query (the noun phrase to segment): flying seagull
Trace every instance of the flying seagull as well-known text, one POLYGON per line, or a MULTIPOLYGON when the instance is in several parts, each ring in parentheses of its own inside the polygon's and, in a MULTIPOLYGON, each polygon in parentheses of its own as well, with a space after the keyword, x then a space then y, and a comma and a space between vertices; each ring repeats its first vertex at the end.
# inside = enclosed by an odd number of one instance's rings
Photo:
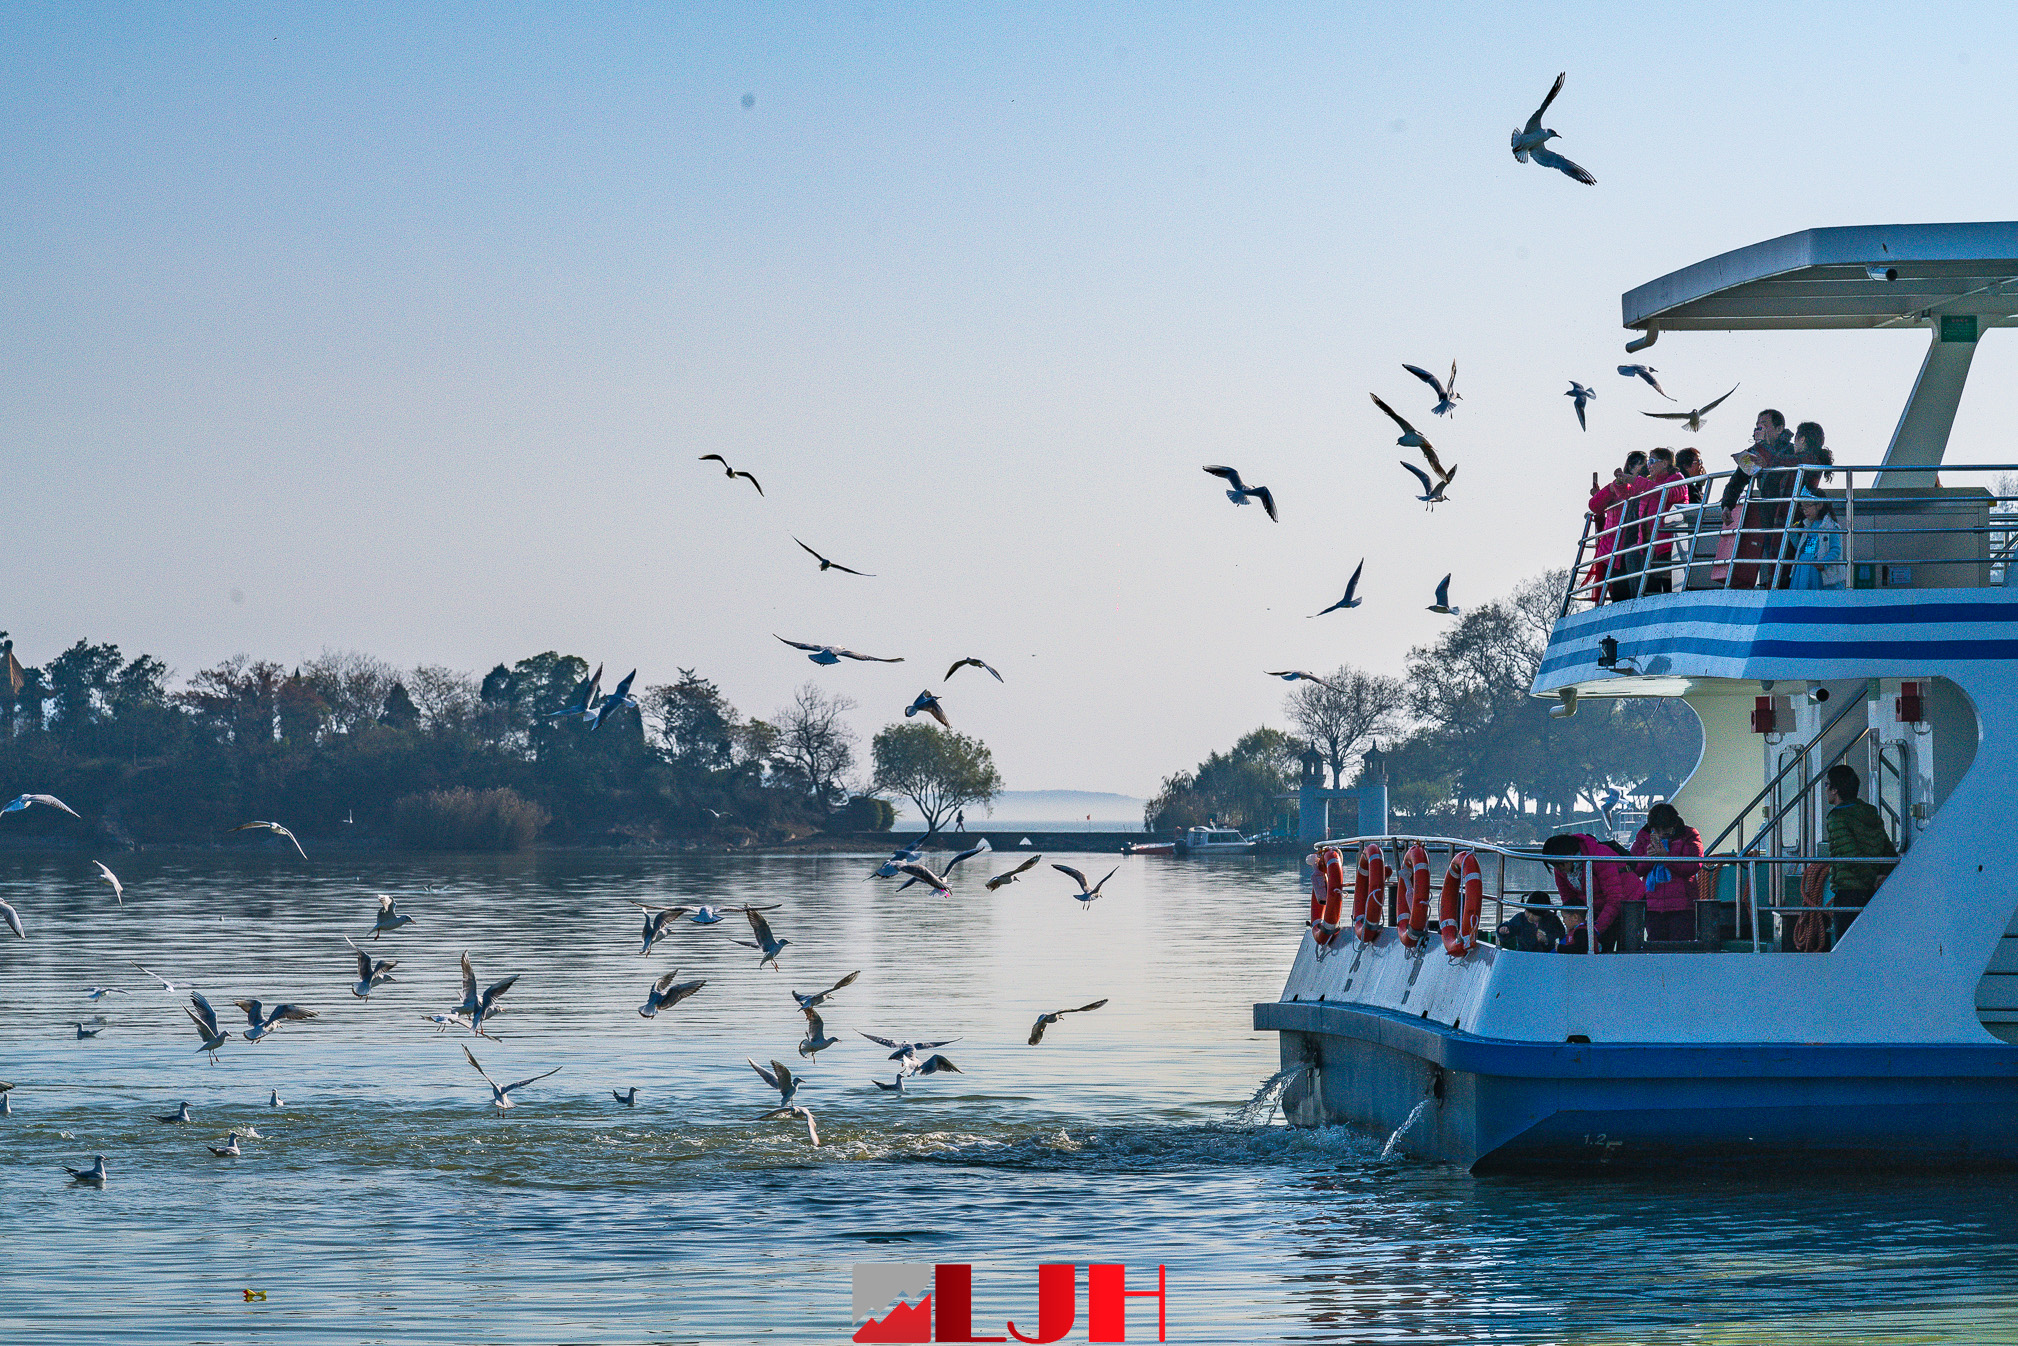
POLYGON ((767 1070, 746 1058, 751 1067, 767 1085, 779 1091, 781 1098, 781 1106, 789 1106, 802 1081, 793 1075, 789 1067, 775 1060, 771 1062, 772 1070, 767 1070))
POLYGON ((1054 863, 1052 867, 1073 879, 1079 886, 1079 891, 1074 895, 1075 899, 1088 906, 1101 896, 1101 888, 1118 870, 1118 866, 1096 884, 1089 888, 1084 873, 1070 866, 1054 863))
MULTIPOLYGON (((959 864, 980 854, 994 850, 992 844, 984 837, 976 846, 960 852, 948 860, 938 878, 942 883, 934 886, 943 886, 943 882, 959 864)), ((896 890, 900 892, 919 882, 931 882, 932 880, 921 877, 907 867, 903 872, 912 875, 896 890)), ((930 871, 920 863, 915 869, 924 869, 928 875, 930 871)))
POLYGON ((375 923, 370 932, 375 941, 381 934, 395 931, 405 925, 414 923, 415 917, 397 912, 395 900, 391 896, 382 894, 377 897, 379 908, 375 923))
POLYGON ((371 990, 380 985, 397 980, 391 975, 391 969, 397 965, 397 960, 378 960, 375 964, 371 957, 346 936, 346 943, 350 945, 357 954, 358 978, 352 989, 354 995, 361 999, 367 998, 371 990))
POLYGON ((1065 1014, 1085 1012, 1096 1010, 1108 1003, 1107 999, 1102 999, 1083 1006, 1040 1015, 1033 1026, 1027 1044, 1033 1046, 1039 1045, 1048 1026, 1058 1022, 1065 1014))
POLYGON ((612 1095, 614 1099, 628 1107, 635 1107, 638 1090, 635 1085, 624 1092, 612 1091, 612 1095))
POLYGON ((824 666, 830 666, 837 663, 843 658, 862 662, 904 662, 902 657, 890 658, 866 655, 840 646, 811 644, 788 640, 773 633, 775 637, 793 648, 810 652, 809 657, 812 662, 824 666))
POLYGON ((55 796, 47 794, 22 794, 0 809, 0 814, 23 811, 35 803, 56 808, 75 817, 82 817, 55 796))
MULTIPOLYGON (((1348 585, 1342 599, 1312 617, 1319 617, 1341 609, 1348 609, 1359 606, 1363 601, 1356 596, 1356 591, 1364 566, 1363 558, 1349 579, 1348 585)), ((1309 677, 1306 673, 1297 676, 1309 677)), ((1282 673, 1274 676, 1284 676, 1282 673)))
POLYGON ((648 993, 646 1002, 637 1009, 640 1017, 649 1019, 657 1016, 659 1010, 670 1008, 699 991, 707 983, 703 978, 676 984, 678 968, 658 978, 648 993))
POLYGON ((845 573, 862 577, 875 577, 874 575, 858 571, 830 560, 822 555, 794 536, 793 540, 805 551, 819 561, 822 574, 829 569, 839 570, 845 573))
POLYGON ((1279 521, 1276 506, 1271 491, 1266 487, 1249 487, 1244 485, 1239 473, 1234 468, 1223 466, 1205 466, 1202 471, 1224 479, 1231 487, 1225 494, 1237 505, 1246 505, 1250 496, 1260 500, 1269 518, 1273 521, 1279 521))
POLYGON ((1036 866, 1042 859, 1042 855, 1036 855, 1027 859, 1018 866, 990 878, 985 885, 986 889, 992 892, 1015 881, 1017 877, 1036 866))
POLYGON ((1511 137, 1512 154, 1517 161, 1525 163, 1531 157, 1536 164, 1557 170, 1581 183, 1592 185, 1597 180, 1585 168, 1545 148, 1547 140, 1559 137, 1559 133, 1542 126, 1541 119, 1563 87, 1567 75, 1564 71, 1558 75, 1547 96, 1521 129, 1514 130, 1511 137))
POLYGON ((1587 403, 1597 398, 1596 391, 1583 385, 1575 380, 1571 380, 1569 389, 1564 395, 1574 399, 1574 407, 1581 429, 1587 431, 1586 409, 1587 403))
POLYGON ((1371 399, 1377 407, 1391 419, 1402 431, 1396 442, 1399 446, 1417 448, 1423 455, 1432 473, 1442 485, 1447 485, 1455 474, 1455 467, 1446 471, 1431 443, 1404 418, 1396 412, 1377 395, 1370 394, 1371 399))
POLYGON ((804 1039, 798 1045, 798 1052, 803 1057, 811 1059, 819 1052, 835 1044, 839 1040, 825 1035, 823 1020, 816 1010, 805 1007, 802 1011, 807 1020, 807 1027, 804 1039))
POLYGON ((1448 593, 1451 575, 1447 574, 1436 588, 1436 602, 1426 609, 1440 614, 1455 616, 1461 613, 1460 609, 1449 604, 1448 593))
POLYGON ((1639 378, 1648 384, 1659 394, 1668 400, 1677 400, 1666 394, 1655 377, 1657 371, 1652 367, 1641 364, 1618 365, 1617 372, 1622 376, 1639 378))
POLYGON ((749 472, 731 468, 727 461, 721 454, 711 454, 700 456, 699 461, 716 461, 722 465, 727 476, 732 480, 738 477, 746 478, 758 490, 760 497, 764 495, 763 489, 757 479, 749 472))
POLYGON ((200 992, 192 992, 190 1005, 183 1008, 195 1027, 201 1040, 200 1050, 208 1054, 212 1063, 216 1063, 216 1054, 229 1040, 229 1033, 219 1027, 214 1009, 200 992))
POLYGON ((123 886, 117 875, 101 862, 94 860, 94 864, 98 870, 100 878, 113 889, 117 903, 123 907, 123 886))
POLYGON ((777 909, 777 905, 753 908, 741 906, 718 908, 705 905, 696 906, 691 917, 691 923, 698 925, 709 925, 721 922, 729 912, 741 912, 750 910, 765 911, 777 909))
POLYGON ((87 999, 97 1001, 110 994, 128 994, 123 989, 102 987, 94 985, 86 990, 87 999))
POLYGON ((557 1073, 560 1067, 501 1087, 491 1078, 465 1044, 462 1049, 470 1063, 486 1081, 493 1093, 493 1103, 500 1111, 516 1106, 510 1097, 511 1093, 557 1073))
POLYGON ((282 1022, 308 1020, 319 1016, 318 1012, 301 1008, 292 1004, 280 1003, 267 1012, 259 999, 243 999, 232 1002, 247 1015, 249 1028, 243 1035, 247 1041, 261 1041, 282 1022))
POLYGON ((859 969, 841 978, 827 989, 809 995, 799 993, 794 990, 791 994, 802 1010, 811 1010, 823 1005, 833 994, 855 982, 861 974, 859 969))
POLYGON ((0 920, 4 920, 7 926, 19 937, 25 939, 25 931, 19 916, 15 909, 3 899, 0 899, 0 920))
POLYGON ((599 699, 600 682, 603 670, 600 663, 593 673, 582 679, 576 686, 567 703, 559 709, 546 714, 546 719, 563 719, 571 717, 587 720, 595 719, 595 708, 599 699))
MULTIPOLYGON (((933 888, 937 896, 943 897, 950 896, 950 889, 947 885, 943 876, 935 873, 928 867, 920 863, 910 863, 899 866, 897 872, 907 875, 912 882, 922 882, 933 888)), ((909 881, 899 889, 910 886, 909 881)))
POLYGON ((742 946, 759 950, 762 955, 758 965, 760 969, 768 962, 774 971, 778 970, 777 957, 791 941, 774 935, 768 922, 755 909, 744 907, 744 912, 751 926, 756 942, 739 940, 733 941, 742 946))
POLYGON ((302 849, 298 840, 289 829, 275 822, 255 820, 231 829, 235 832, 258 829, 272 832, 285 838, 293 844, 301 858, 306 859, 305 853, 302 849))
POLYGON ((509 991, 521 974, 514 974, 480 990, 468 953, 463 951, 460 962, 463 1001, 457 1008, 460 1013, 468 1018, 471 1031, 481 1033, 484 1018, 494 1013, 494 1002, 509 991))
POLYGON ((1429 475, 1411 463, 1402 460, 1401 465, 1418 479, 1424 492, 1415 498, 1424 502, 1433 510, 1435 504, 1447 502, 1446 492, 1448 478, 1432 484, 1429 475))
POLYGON ((78 1169, 63 1165, 64 1171, 72 1176, 74 1182, 103 1188, 106 1184, 107 1172, 104 1155, 96 1155, 92 1167, 85 1169, 78 1169))
POLYGON ((180 988, 167 979, 162 977, 141 965, 137 961, 129 960, 131 964, 149 978, 161 983, 163 989, 170 993, 175 993, 184 988, 180 988))
POLYGON ((1448 383, 1441 382, 1432 374, 1426 370, 1410 364, 1402 364, 1403 369, 1426 383, 1435 391, 1439 400, 1432 413, 1440 416, 1448 414, 1454 409, 1454 403, 1462 399, 1455 391, 1456 360, 1453 360, 1448 383))
POLYGON ((809 1140, 812 1146, 816 1148, 821 1144, 818 1134, 813 1112, 802 1106, 795 1105, 774 1109, 759 1116, 756 1120, 767 1121, 785 1117, 802 1118, 806 1122, 809 1140))
POLYGON ((931 1042, 901 1042, 861 1031, 860 1035, 871 1041, 893 1049, 886 1059, 915 1066, 920 1052, 933 1050, 962 1040, 958 1038, 931 1042))
POLYGON ((591 727, 592 731, 598 729, 617 709, 627 707, 635 710, 640 703, 628 691, 638 672, 634 668, 600 704, 595 714, 591 727))
POLYGON ((901 1060, 894 1083, 886 1085, 876 1078, 871 1080, 880 1090, 905 1093, 905 1080, 913 1075, 930 1075, 942 1072, 963 1073, 957 1065, 943 1055, 936 1054, 919 1063, 914 1057, 901 1060))
POLYGON ((871 874, 865 877, 865 881, 870 878, 884 878, 893 877, 901 864, 916 861, 922 857, 924 845, 937 833, 935 828, 923 836, 899 848, 871 874))
POLYGON ((1643 412, 1642 415, 1654 418, 1674 420, 1684 422, 1690 434, 1701 432, 1703 422, 1707 415, 1737 390, 1738 385, 1734 385, 1733 389, 1717 399, 1699 408, 1687 412, 1677 413, 1655 413, 1643 412))
POLYGON ((1001 674, 992 666, 977 658, 969 657, 958 660, 949 668, 945 677, 949 680, 961 667, 972 666, 985 670, 995 677, 998 682, 1004 681, 1001 674))
POLYGON ((640 955, 649 953, 652 947, 669 933, 673 924, 682 917, 693 914, 695 909, 684 906, 657 907, 633 901, 633 905, 639 906, 645 913, 640 955))
POLYGON ((1334 685, 1318 675, 1303 670, 1284 670, 1282 671, 1265 671, 1265 675, 1278 677, 1289 682, 1301 680, 1309 681, 1325 687, 1330 688, 1334 685))
POLYGON ((913 717, 922 712, 930 715, 944 727, 950 728, 950 723, 944 712, 940 699, 928 689, 921 692, 903 712, 907 718, 913 717))

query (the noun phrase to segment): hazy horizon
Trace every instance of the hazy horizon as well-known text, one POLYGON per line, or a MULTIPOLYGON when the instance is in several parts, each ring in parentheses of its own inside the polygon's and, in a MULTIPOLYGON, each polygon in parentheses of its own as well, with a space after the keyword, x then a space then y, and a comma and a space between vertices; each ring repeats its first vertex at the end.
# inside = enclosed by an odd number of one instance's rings
MULTIPOLYGON (((695 667, 747 715, 770 717, 807 678, 856 699, 863 743, 926 686, 993 750, 1004 779, 1143 795, 1280 711, 1286 686, 1261 671, 1355 663, 1389 673, 1444 628, 1424 607, 1445 570, 1466 607, 1572 558, 1586 483, 1632 448, 1691 441, 1637 414, 1669 405, 1621 377, 1620 292, 1713 254, 1809 226, 2018 217, 2009 184, 2018 112, 1989 94, 2018 33, 2008 8, 1752 13, 1735 37, 1727 11, 1432 11, 1120 6, 1060 14, 1003 6, 939 12, 879 6, 548 12, 6 9, 7 325, 0 342, 9 552, 25 573, 0 621, 36 665, 82 637, 159 656, 185 676, 240 652, 292 665, 330 648, 474 672, 553 648, 657 684, 695 667), (1425 515, 1371 390, 1426 428, 1459 472, 1449 505, 1425 515), (1569 81, 1547 118, 1596 187, 1511 160, 1506 140, 1564 68, 1569 81), (1200 466, 1225 461, 1278 493, 1283 522, 1232 505, 1200 466), (1456 357, 1463 403, 1443 422, 1401 361, 1442 370, 1456 357), (773 634, 907 660, 817 670, 773 634), (1312 621, 1365 556, 1364 608, 1312 621), (1600 389, 1584 434, 1561 393, 1572 377, 1600 389), (712 451, 759 476, 765 495, 695 459, 712 451), (877 578, 819 572, 792 538, 877 578), (1005 677, 941 674, 968 654, 1005 677)), ((1842 462, 1879 457, 1919 365, 1925 332, 1665 336, 1646 357, 1685 406, 1743 386, 1695 441, 1720 468, 1761 405, 1825 423, 1842 462)), ((1953 431, 1949 462, 2012 460, 2011 335, 1987 335, 1953 431)))

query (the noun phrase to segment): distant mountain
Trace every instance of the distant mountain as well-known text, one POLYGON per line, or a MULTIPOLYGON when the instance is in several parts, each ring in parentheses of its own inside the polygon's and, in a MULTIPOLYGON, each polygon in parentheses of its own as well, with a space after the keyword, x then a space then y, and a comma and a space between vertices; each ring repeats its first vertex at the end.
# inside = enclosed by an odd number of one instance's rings
MULTIPOLYGON (((1146 800, 1116 793, 1067 790, 1002 791, 993 802, 992 814, 978 810, 969 810, 968 826, 1004 822, 1021 824, 1068 822, 1085 822, 1089 814, 1095 823, 1120 823, 1140 827, 1146 800)), ((893 800, 900 820, 917 821, 917 815, 906 800, 893 800)))

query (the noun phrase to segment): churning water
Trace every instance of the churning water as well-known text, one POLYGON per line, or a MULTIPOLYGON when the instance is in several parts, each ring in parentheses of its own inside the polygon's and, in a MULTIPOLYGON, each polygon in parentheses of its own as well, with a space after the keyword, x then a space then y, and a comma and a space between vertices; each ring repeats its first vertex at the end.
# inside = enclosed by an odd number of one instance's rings
MULTIPOLYGON (((144 854, 114 860, 128 891, 123 912, 79 857, 0 857, 0 894, 20 909, 31 939, 0 942, 0 1078, 17 1084, 0 1139, 0 1339, 150 1342, 827 1342, 847 1339, 854 1262, 973 1262, 978 1333, 1032 1313, 1037 1262, 1125 1261, 1134 1289, 1167 1264, 1172 1342, 2018 1340, 2018 1179, 1806 1173, 1797 1153, 1754 1175, 1473 1176, 1382 1153, 1380 1136, 1290 1130, 1273 1119, 1284 1083, 1274 1037, 1252 1030, 1250 1004, 1277 996, 1307 906, 1292 861, 1131 859, 1087 912, 1048 866, 989 896, 973 863, 948 901, 861 880, 873 860, 556 854, 507 858, 144 854), (466 948, 484 980, 522 973, 478 1058, 501 1081, 562 1067, 499 1118, 458 1046, 420 1018, 457 1000, 457 956, 466 948), (206 1063, 180 1005, 128 965, 132 959, 212 997, 297 1001, 321 1013, 206 1063), (775 902, 785 972, 759 971, 736 926, 687 926, 642 958, 632 902, 775 902), (356 1001, 354 957, 340 936, 368 928, 378 891, 396 892, 419 923, 364 948, 399 960, 398 981, 356 1001), (963 1072, 916 1079, 901 1099, 869 1083, 893 1068, 858 1032, 939 1040, 963 1072), (801 1066, 825 1146, 809 1148, 802 1123, 753 1121, 776 1102, 744 1058, 801 1066), (807 1064, 793 1050, 805 1025, 787 990, 812 991, 859 967, 863 976, 821 1010, 838 1044, 807 1064), (653 977, 676 967, 708 987, 652 1022, 634 1013, 653 977), (246 1123, 265 1134, 235 1160, 212 1158, 202 1143, 246 1123), (61 1171, 102 1152, 113 1176, 104 1191, 72 1188, 61 1171), (1107 1007, 1053 1024, 1038 1048, 1024 1045, 1036 1015, 1105 997, 1107 1007), (71 1022, 96 1011, 110 1020, 99 1038, 77 1041, 71 1022), (195 1126, 152 1122, 186 1098, 195 1126), (92 983, 130 992, 87 1005, 92 983), (609 1097, 637 1085, 635 1110, 609 1097)), ((1153 1339, 1153 1315, 1136 1306, 1129 1339, 1153 1339)))

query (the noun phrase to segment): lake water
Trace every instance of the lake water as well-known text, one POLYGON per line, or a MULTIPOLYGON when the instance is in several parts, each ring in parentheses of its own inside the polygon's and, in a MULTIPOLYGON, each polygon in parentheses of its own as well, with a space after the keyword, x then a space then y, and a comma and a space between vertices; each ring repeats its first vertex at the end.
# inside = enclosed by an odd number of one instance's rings
MULTIPOLYGON (((1009 859, 989 855, 958 872, 951 900, 862 879, 874 861, 835 857, 544 855, 525 858, 259 854, 115 856, 127 893, 123 912, 80 857, 0 856, 0 893, 23 914, 30 940, 0 939, 0 1078, 17 1084, 0 1140, 0 1339, 143 1342, 830 1342, 848 1339, 855 1262, 974 1263, 976 1332, 1032 1327, 1038 1262, 1126 1262, 1132 1290, 1166 1264, 1171 1342, 2018 1341, 2018 1178, 1810 1174, 1797 1153, 1756 1176, 1474 1177, 1443 1165, 1380 1155, 1385 1137, 1234 1124, 1231 1116, 1277 1066, 1275 1037, 1252 1031, 1250 1004, 1277 996, 1304 916, 1293 862, 1050 856, 1114 878, 1088 911, 1047 865, 991 896, 980 883, 1009 859), (522 973, 478 1058, 502 1081, 561 1066, 500 1118, 458 1046, 419 1017, 454 1004, 463 949, 485 981, 522 973), (291 999, 321 1013, 206 1063, 180 1005, 127 964, 131 958, 212 998, 291 999), (759 970, 740 923, 679 929, 644 958, 632 902, 775 903, 785 971, 759 970), (358 1002, 345 934, 368 929, 379 891, 395 892, 419 923, 365 948, 400 961, 397 982, 358 1002), (942 1039, 963 1073, 918 1079, 901 1099, 871 1086, 892 1068, 857 1032, 942 1039), (801 1065, 825 1146, 812 1150, 800 1124, 751 1120, 776 1103, 744 1058, 801 1065), (822 1010, 838 1044, 807 1064, 795 1052, 804 1022, 790 998, 859 968, 862 976, 822 1010), (653 1022, 635 1012, 653 975, 677 968, 709 985, 653 1022), (236 1160, 213 1159, 202 1143, 246 1123, 265 1134, 236 1160), (73 1187, 61 1171, 105 1153, 113 1178, 104 1191, 73 1187), (1104 1010, 1068 1017, 1027 1047, 1035 1015, 1107 997, 1104 1010), (77 1041, 71 1022, 101 1009, 110 1021, 97 1039, 77 1041), (195 1126, 152 1122, 186 1098, 195 1126), (129 990, 89 1006, 92 983, 129 990), (635 1110, 609 1096, 637 1085, 635 1110)), ((1128 1340, 1155 1340, 1154 1304, 1136 1302, 1128 1340)))

